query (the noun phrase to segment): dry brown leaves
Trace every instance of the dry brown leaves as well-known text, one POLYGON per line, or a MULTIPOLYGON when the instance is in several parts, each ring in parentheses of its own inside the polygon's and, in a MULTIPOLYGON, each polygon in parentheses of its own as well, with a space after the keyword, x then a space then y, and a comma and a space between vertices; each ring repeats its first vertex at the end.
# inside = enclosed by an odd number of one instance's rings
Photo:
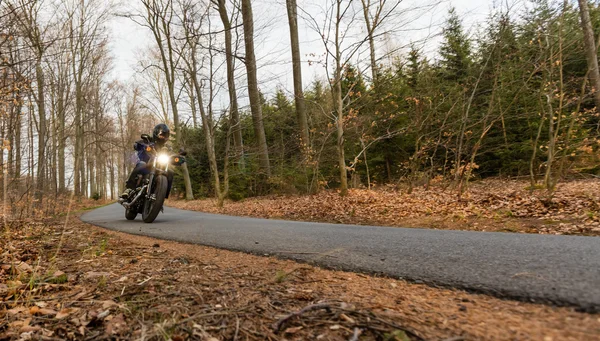
POLYGON ((429 189, 415 188, 411 194, 389 188, 374 190, 352 189, 347 197, 340 197, 336 191, 326 191, 310 196, 273 196, 249 199, 239 202, 227 202, 223 209, 216 208, 214 200, 182 201, 169 201, 169 205, 180 208, 215 213, 270 218, 356 224, 419 227, 484 231, 496 231, 556 234, 600 235, 600 180, 580 180, 560 184, 557 190, 550 199, 544 190, 529 191, 527 181, 485 180, 471 184, 468 192, 458 199, 456 191, 437 186, 429 189))
POLYGON ((13 227, 8 244, 0 249, 0 324, 0 340, 137 338, 183 340, 196 338, 214 340, 238 338, 249 339, 277 339, 284 335, 328 335, 329 339, 342 339, 348 329, 372 339, 381 338, 390 333, 403 333, 411 336, 410 340, 422 340, 418 333, 407 330, 384 317, 342 302, 321 303, 327 305, 326 311, 313 314, 301 314, 278 317, 288 309, 295 309, 298 304, 307 304, 314 298, 310 291, 281 295, 279 281, 256 274, 249 268, 233 271, 214 264, 197 262, 182 256, 175 257, 157 244, 142 246, 111 239, 107 234, 96 230, 90 234, 90 226, 81 223, 71 224, 63 231, 61 225, 35 224, 31 223, 13 227), (68 236, 58 251, 58 259, 53 258, 62 235, 68 236), (308 323, 317 326, 300 332, 308 323), (294 296, 292 303, 287 296, 294 296))
POLYGON ((600 319, 596 316, 577 313, 570 309, 508 301, 446 289, 437 289, 396 280, 321 269, 292 262, 193 245, 188 245, 106 231, 83 223, 70 223, 64 233, 64 243, 56 260, 52 260, 63 231, 61 221, 41 224, 14 226, 9 245, 0 245, 0 298, 0 340, 116 339, 173 340, 303 340, 312 339, 335 340, 442 340, 458 336, 466 340, 600 340, 600 319))

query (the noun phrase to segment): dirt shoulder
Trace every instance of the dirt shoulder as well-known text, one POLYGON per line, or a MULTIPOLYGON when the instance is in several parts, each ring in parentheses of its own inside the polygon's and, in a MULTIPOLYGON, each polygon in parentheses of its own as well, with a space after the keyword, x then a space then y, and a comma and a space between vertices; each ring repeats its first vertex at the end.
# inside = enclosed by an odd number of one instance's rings
POLYGON ((272 196, 252 198, 237 202, 227 202, 223 208, 217 208, 213 199, 189 201, 169 201, 168 205, 178 208, 214 213, 274 219, 297 220, 321 222, 460 230, 600 236, 600 179, 561 182, 551 199, 544 190, 529 191, 527 181, 485 180, 470 184, 469 191, 459 199, 455 191, 436 184, 429 189, 415 188, 409 195, 406 191, 389 188, 374 190, 352 189, 347 197, 340 197, 336 191, 325 191, 311 196, 272 196))
POLYGON ((0 246, 0 340, 116 339, 291 340, 311 339, 348 340, 358 333, 360 340, 462 340, 600 340, 600 316, 576 312, 572 309, 510 301, 448 289, 438 289, 397 280, 338 271, 330 271, 295 262, 112 232, 72 219, 63 231, 64 220, 53 220, 22 223, 11 226, 9 242, 0 246), (306 309, 297 316, 290 314, 306 309))

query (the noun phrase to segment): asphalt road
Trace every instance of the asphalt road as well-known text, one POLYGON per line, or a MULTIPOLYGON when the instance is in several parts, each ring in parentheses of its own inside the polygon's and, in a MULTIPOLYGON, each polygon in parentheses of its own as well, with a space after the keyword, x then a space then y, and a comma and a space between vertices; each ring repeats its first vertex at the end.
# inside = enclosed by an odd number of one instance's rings
POLYGON ((151 225, 143 223, 140 216, 134 221, 126 221, 123 208, 118 203, 86 213, 82 217, 83 221, 117 231, 264 255, 269 255, 306 262, 328 268, 379 274, 421 283, 459 288, 514 299, 573 306, 583 311, 600 312, 600 237, 559 236, 455 231, 313 223, 258 219, 218 215, 167 208, 151 225))

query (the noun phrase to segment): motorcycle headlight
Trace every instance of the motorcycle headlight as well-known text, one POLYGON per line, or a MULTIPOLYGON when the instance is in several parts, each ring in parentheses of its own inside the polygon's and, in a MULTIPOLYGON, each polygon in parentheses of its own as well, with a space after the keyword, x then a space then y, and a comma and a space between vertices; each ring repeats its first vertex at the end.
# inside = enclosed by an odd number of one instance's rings
POLYGON ((165 154, 160 154, 157 159, 158 163, 165 165, 169 164, 170 160, 170 159, 169 155, 165 154))

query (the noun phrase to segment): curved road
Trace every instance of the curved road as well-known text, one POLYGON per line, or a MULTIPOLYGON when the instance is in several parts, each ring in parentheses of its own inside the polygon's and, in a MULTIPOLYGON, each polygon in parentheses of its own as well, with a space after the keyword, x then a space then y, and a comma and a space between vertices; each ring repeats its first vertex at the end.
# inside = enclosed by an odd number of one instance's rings
POLYGON ((264 255, 265 254, 306 262, 329 268, 388 275, 392 277, 435 285, 448 286, 515 299, 573 306, 583 311, 600 312, 600 237, 559 236, 455 231, 328 224, 258 219, 210 214, 168 208, 151 224, 142 223, 140 215, 135 221, 127 221, 124 216, 124 209, 116 203, 84 214, 81 219, 86 222, 117 231, 264 255))

